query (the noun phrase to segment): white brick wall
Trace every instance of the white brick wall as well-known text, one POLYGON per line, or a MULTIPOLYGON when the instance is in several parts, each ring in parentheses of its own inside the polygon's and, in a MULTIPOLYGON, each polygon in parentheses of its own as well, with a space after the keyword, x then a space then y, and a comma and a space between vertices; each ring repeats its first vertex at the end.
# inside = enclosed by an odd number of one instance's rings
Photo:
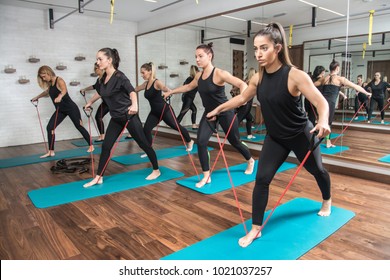
MULTIPOLYGON (((2 121, 0 128, 0 147, 37 143, 43 141, 35 108, 30 102, 31 98, 42 92, 36 81, 37 70, 42 65, 48 65, 53 68, 58 76, 62 77, 67 84, 69 93, 71 97, 81 109, 85 102, 83 98, 79 93, 80 88, 93 84, 97 78, 89 77, 92 71, 96 53, 100 48, 109 47, 118 49, 121 59, 120 69, 129 77, 133 84, 135 84, 135 36, 137 32, 137 23, 114 20, 111 26, 108 19, 97 18, 75 13, 56 23, 54 29, 48 29, 48 13, 33 9, 26 9, 0 4, 0 25, 1 29, 0 46, 1 61, 0 68, 0 117, 2 121), (7 64, 16 68, 16 73, 7 74, 3 71, 7 64), (31 81, 27 84, 18 84, 19 76, 25 76, 31 81), (39 63, 29 63, 28 59, 32 54, 41 59, 39 63), (67 70, 60 71, 55 69, 56 65, 61 62, 67 66, 67 70), (83 61, 73 60, 80 52, 87 58, 83 61), (69 84, 73 79, 81 82, 80 86, 70 86, 69 84)), ((57 128, 56 135, 57 140, 80 138, 80 134, 68 118, 57 128)), ((39 108, 45 132, 47 122, 54 111, 54 106, 49 98, 42 98, 39 103, 39 108)), ((86 115, 81 111, 86 128, 88 128, 86 115)), ((57 19, 64 15, 54 12, 54 18, 57 19)), ((95 128, 92 127, 93 136, 97 134, 95 128)), ((87 98, 93 96, 91 91, 87 98)))

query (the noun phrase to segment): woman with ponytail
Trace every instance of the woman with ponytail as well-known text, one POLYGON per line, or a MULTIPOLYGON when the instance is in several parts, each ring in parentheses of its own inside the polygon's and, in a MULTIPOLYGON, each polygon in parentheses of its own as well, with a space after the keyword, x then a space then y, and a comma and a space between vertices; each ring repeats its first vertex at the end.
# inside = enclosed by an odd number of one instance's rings
POLYGON ((187 151, 191 151, 193 147, 194 142, 191 138, 187 130, 183 126, 179 124, 173 111, 171 112, 169 106, 165 101, 162 95, 162 91, 166 91, 170 90, 159 80, 155 78, 155 68, 154 63, 150 62, 142 65, 140 70, 142 78, 146 81, 141 85, 136 87, 135 91, 138 92, 144 89, 144 96, 149 102, 151 109, 144 124, 144 132, 147 138, 149 145, 152 145, 152 131, 158 124, 162 120, 170 127, 175 130, 180 131, 184 138, 186 142, 187 151))
MULTIPOLYGON (((289 153, 293 151, 299 161, 303 161, 309 150, 312 133, 318 131, 318 137, 324 137, 330 133, 328 122, 328 106, 327 102, 306 73, 294 67, 291 62, 283 28, 279 23, 271 23, 257 33, 254 37, 254 46, 255 56, 259 64, 259 73, 252 78, 247 89, 241 94, 216 108, 206 116, 212 118, 223 112, 239 106, 256 96, 260 103, 267 132, 259 158, 255 184, 252 197, 252 229, 243 237, 239 241, 239 246, 246 247, 255 239, 261 236, 260 230, 263 223, 264 213, 268 202, 269 186, 278 169, 288 157, 289 153), (302 105, 301 93, 317 108, 319 118, 315 126, 308 120, 302 105)), ((320 149, 315 149, 308 158, 304 166, 315 178, 322 194, 323 204, 317 215, 326 216, 330 215, 331 207, 330 177, 322 164, 320 149)), ((315 136, 315 142, 320 141, 315 136)))
MULTIPOLYGON (((370 97, 372 95, 367 92, 364 88, 351 82, 347 79, 338 75, 340 71, 340 63, 334 60, 329 64, 330 75, 321 78, 315 82, 315 86, 322 86, 322 93, 328 103, 329 107, 329 112, 328 125, 331 126, 334 118, 335 113, 336 101, 338 96, 341 95, 345 98, 345 96, 340 90, 343 86, 352 88, 359 92, 363 93, 370 97)), ((330 133, 326 138, 326 148, 336 147, 330 142, 330 133)))
MULTIPOLYGON (((204 70, 198 73, 192 81, 193 82, 164 93, 164 98, 168 98, 171 95, 176 93, 187 92, 198 87, 198 91, 200 95, 205 111, 201 119, 197 135, 198 155, 202 168, 204 177, 195 186, 199 188, 206 184, 211 182, 209 163, 209 156, 207 148, 208 142, 214 131, 207 123, 206 114, 211 111, 219 105, 228 101, 225 91, 225 82, 240 89, 241 92, 247 88, 247 84, 243 81, 235 77, 228 72, 213 66, 212 62, 214 55, 211 42, 207 45, 203 44, 196 48, 196 64, 204 70)), ((231 129, 227 137, 230 144, 239 151, 248 163, 245 174, 252 174, 254 166, 254 161, 247 146, 240 141, 237 118, 234 118, 234 111, 230 110, 219 116, 219 122, 226 135, 230 127, 231 129)), ((216 120, 209 123, 216 129, 216 120)))
POLYGON ((147 155, 153 166, 153 170, 151 174, 146 177, 146 180, 153 180, 160 176, 156 153, 150 145, 143 131, 141 122, 138 113, 138 100, 137 95, 131 83, 124 73, 118 70, 120 59, 118 50, 109 48, 104 48, 99 50, 96 57, 98 67, 105 72, 101 78, 99 95, 94 95, 85 106, 86 108, 91 107, 93 103, 101 97, 108 107, 111 117, 103 143, 97 174, 95 178, 90 182, 84 185, 86 188, 94 185, 103 183, 103 174, 110 158, 111 150, 118 137, 121 133, 127 122, 127 128, 136 142, 147 155))

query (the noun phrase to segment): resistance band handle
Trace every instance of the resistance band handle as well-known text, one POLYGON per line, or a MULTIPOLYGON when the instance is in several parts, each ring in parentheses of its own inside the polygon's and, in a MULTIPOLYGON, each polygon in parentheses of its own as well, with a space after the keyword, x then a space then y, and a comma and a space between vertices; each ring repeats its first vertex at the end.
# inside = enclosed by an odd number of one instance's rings
POLYGON ((85 97, 85 91, 81 90, 80 89, 80 94, 85 97))
POLYGON ((218 120, 218 116, 215 116, 211 118, 206 118, 206 123, 208 124, 211 129, 213 133, 217 133, 217 126, 218 120), (215 128, 213 127, 211 123, 214 120, 210 120, 215 117, 216 118, 215 120, 216 126, 215 124, 215 128))
POLYGON ((38 100, 33 101, 32 99, 30 100, 32 104, 36 107, 38 106, 38 100))
POLYGON ((170 102, 171 96, 166 97, 168 98, 163 98, 164 102, 169 105, 172 104, 170 102))
POLYGON ((137 114, 127 114, 127 120, 129 121, 137 114))
POLYGON ((84 105, 83 110, 84 112, 88 118, 90 118, 92 114, 93 110, 93 107, 88 107, 90 106, 86 107, 84 105))
POLYGON ((318 131, 314 131, 314 133, 313 133, 310 141, 309 150, 313 152, 320 144, 323 141, 324 137, 319 139, 320 140, 316 143, 315 144, 315 139, 318 134, 318 131))

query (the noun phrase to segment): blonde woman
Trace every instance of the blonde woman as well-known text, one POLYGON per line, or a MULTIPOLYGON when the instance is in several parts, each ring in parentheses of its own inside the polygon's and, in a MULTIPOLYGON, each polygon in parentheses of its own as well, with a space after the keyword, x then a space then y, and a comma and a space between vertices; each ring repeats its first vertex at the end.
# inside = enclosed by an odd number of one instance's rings
MULTIPOLYGON (((57 76, 49 66, 45 65, 38 69, 37 79, 39 85, 44 91, 40 94, 32 99, 32 101, 36 101, 40 98, 49 95, 52 100, 56 110, 51 117, 47 126, 47 130, 49 150, 46 154, 42 155, 41 158, 51 157, 55 155, 54 148, 55 136, 54 132, 57 126, 68 116, 69 116, 74 125, 81 134, 87 143, 90 144, 90 136, 87 130, 83 126, 80 110, 70 97, 67 91, 67 87, 65 82, 62 78, 57 76)), ((89 153, 95 148, 91 145, 88 150, 89 153)))

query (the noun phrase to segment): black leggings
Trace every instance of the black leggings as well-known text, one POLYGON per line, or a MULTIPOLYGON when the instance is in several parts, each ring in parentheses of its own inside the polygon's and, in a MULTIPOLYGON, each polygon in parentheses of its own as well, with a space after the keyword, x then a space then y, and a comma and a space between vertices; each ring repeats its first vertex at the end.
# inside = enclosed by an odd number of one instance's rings
MULTIPOLYGON (((277 139, 273 138, 267 134, 264 143, 258 162, 258 167, 255 184, 252 197, 252 223, 255 225, 262 225, 265 211, 268 202, 269 192, 269 185, 274 177, 278 169, 288 157, 290 151, 293 151, 300 162, 303 160, 307 153, 311 137, 310 131, 313 127, 309 121, 304 131, 293 138, 286 140, 277 139)), ((322 164, 322 159, 319 146, 310 155, 304 165, 305 169, 314 176, 321 191, 323 200, 328 200, 331 196, 331 184, 329 174, 322 164)))
MULTIPOLYGON (((191 141, 191 138, 187 130, 181 125, 179 123, 176 119, 173 109, 172 108, 172 113, 169 107, 168 103, 165 107, 164 112, 162 119, 168 126, 175 130, 180 131, 184 138, 187 143, 191 141), (176 124, 176 120, 179 126, 179 129, 178 128, 176 124)), ((150 112, 145 122, 144 127, 144 132, 150 146, 151 144, 152 146, 152 130, 157 126, 161 118, 162 108, 161 111, 154 111, 150 112)))
POLYGON ((192 98, 187 96, 186 94, 183 94, 182 99, 183 104, 180 112, 177 118, 178 123, 182 123, 181 122, 185 114, 190 110, 191 110, 191 120, 192 124, 195 124, 196 122, 197 107, 195 105, 192 98))
POLYGON ((364 104, 363 106, 366 110, 368 116, 369 110, 368 103, 368 99, 365 94, 360 93, 359 94, 355 96, 355 114, 357 113, 361 105, 364 104))
POLYGON ((370 100, 370 103, 368 115, 368 120, 370 120, 372 116, 372 113, 375 107, 375 104, 377 104, 378 108, 381 112, 381 120, 384 120, 385 115, 385 111, 383 110, 384 104, 384 95, 380 95, 378 96, 372 96, 370 100), (374 101, 376 102, 373 102, 374 101))
MULTIPOLYGON (((197 134, 198 155, 203 172, 210 170, 209 163, 209 156, 207 148, 208 143, 211 136, 214 132, 210 127, 206 118, 207 111, 202 116, 197 134)), ((231 145, 235 148, 243 155, 246 160, 250 160, 251 156, 249 149, 241 142, 238 127, 238 123, 237 118, 235 118, 227 139, 231 145)), ((234 111, 227 111, 220 114, 218 118, 218 121, 226 135, 232 122, 234 115, 234 111)), ((215 130, 216 126, 216 122, 214 121, 209 123, 215 130)))
MULTIPOLYGON (((103 142, 101 155, 99 162, 98 170, 97 174, 102 176, 104 172, 102 172, 110 156, 111 150, 116 141, 124 127, 127 120, 125 115, 123 118, 111 118, 107 130, 106 136, 103 142)), ((156 154, 152 147, 148 143, 144 133, 142 129, 142 124, 138 115, 138 114, 131 118, 127 126, 128 131, 130 132, 136 142, 139 146, 147 155, 149 159, 152 164, 154 170, 158 170, 158 163, 156 154)))
POLYGON ((307 114, 308 118, 314 126, 316 123, 317 115, 317 111, 315 107, 310 102, 307 98, 305 98, 304 103, 305 110, 307 114))
POLYGON ((90 144, 90 136, 87 130, 83 127, 80 112, 77 106, 73 106, 71 110, 67 111, 63 111, 59 110, 58 112, 57 119, 56 117, 57 111, 52 115, 47 125, 48 144, 50 150, 54 150, 55 136, 54 132, 56 127, 68 116, 69 116, 74 125, 81 134, 88 144, 89 146, 90 144))
POLYGON ((240 124, 245 118, 246 122, 246 127, 247 135, 251 135, 252 134, 251 129, 253 121, 253 117, 251 113, 252 103, 253 105, 253 98, 252 100, 248 102, 244 105, 238 108, 237 111, 237 116, 238 124, 240 124))
POLYGON ((99 106, 96 112, 95 118, 99 132, 100 134, 104 134, 105 130, 104 129, 104 124, 103 119, 105 115, 109 112, 109 109, 106 103, 102 102, 99 106))

